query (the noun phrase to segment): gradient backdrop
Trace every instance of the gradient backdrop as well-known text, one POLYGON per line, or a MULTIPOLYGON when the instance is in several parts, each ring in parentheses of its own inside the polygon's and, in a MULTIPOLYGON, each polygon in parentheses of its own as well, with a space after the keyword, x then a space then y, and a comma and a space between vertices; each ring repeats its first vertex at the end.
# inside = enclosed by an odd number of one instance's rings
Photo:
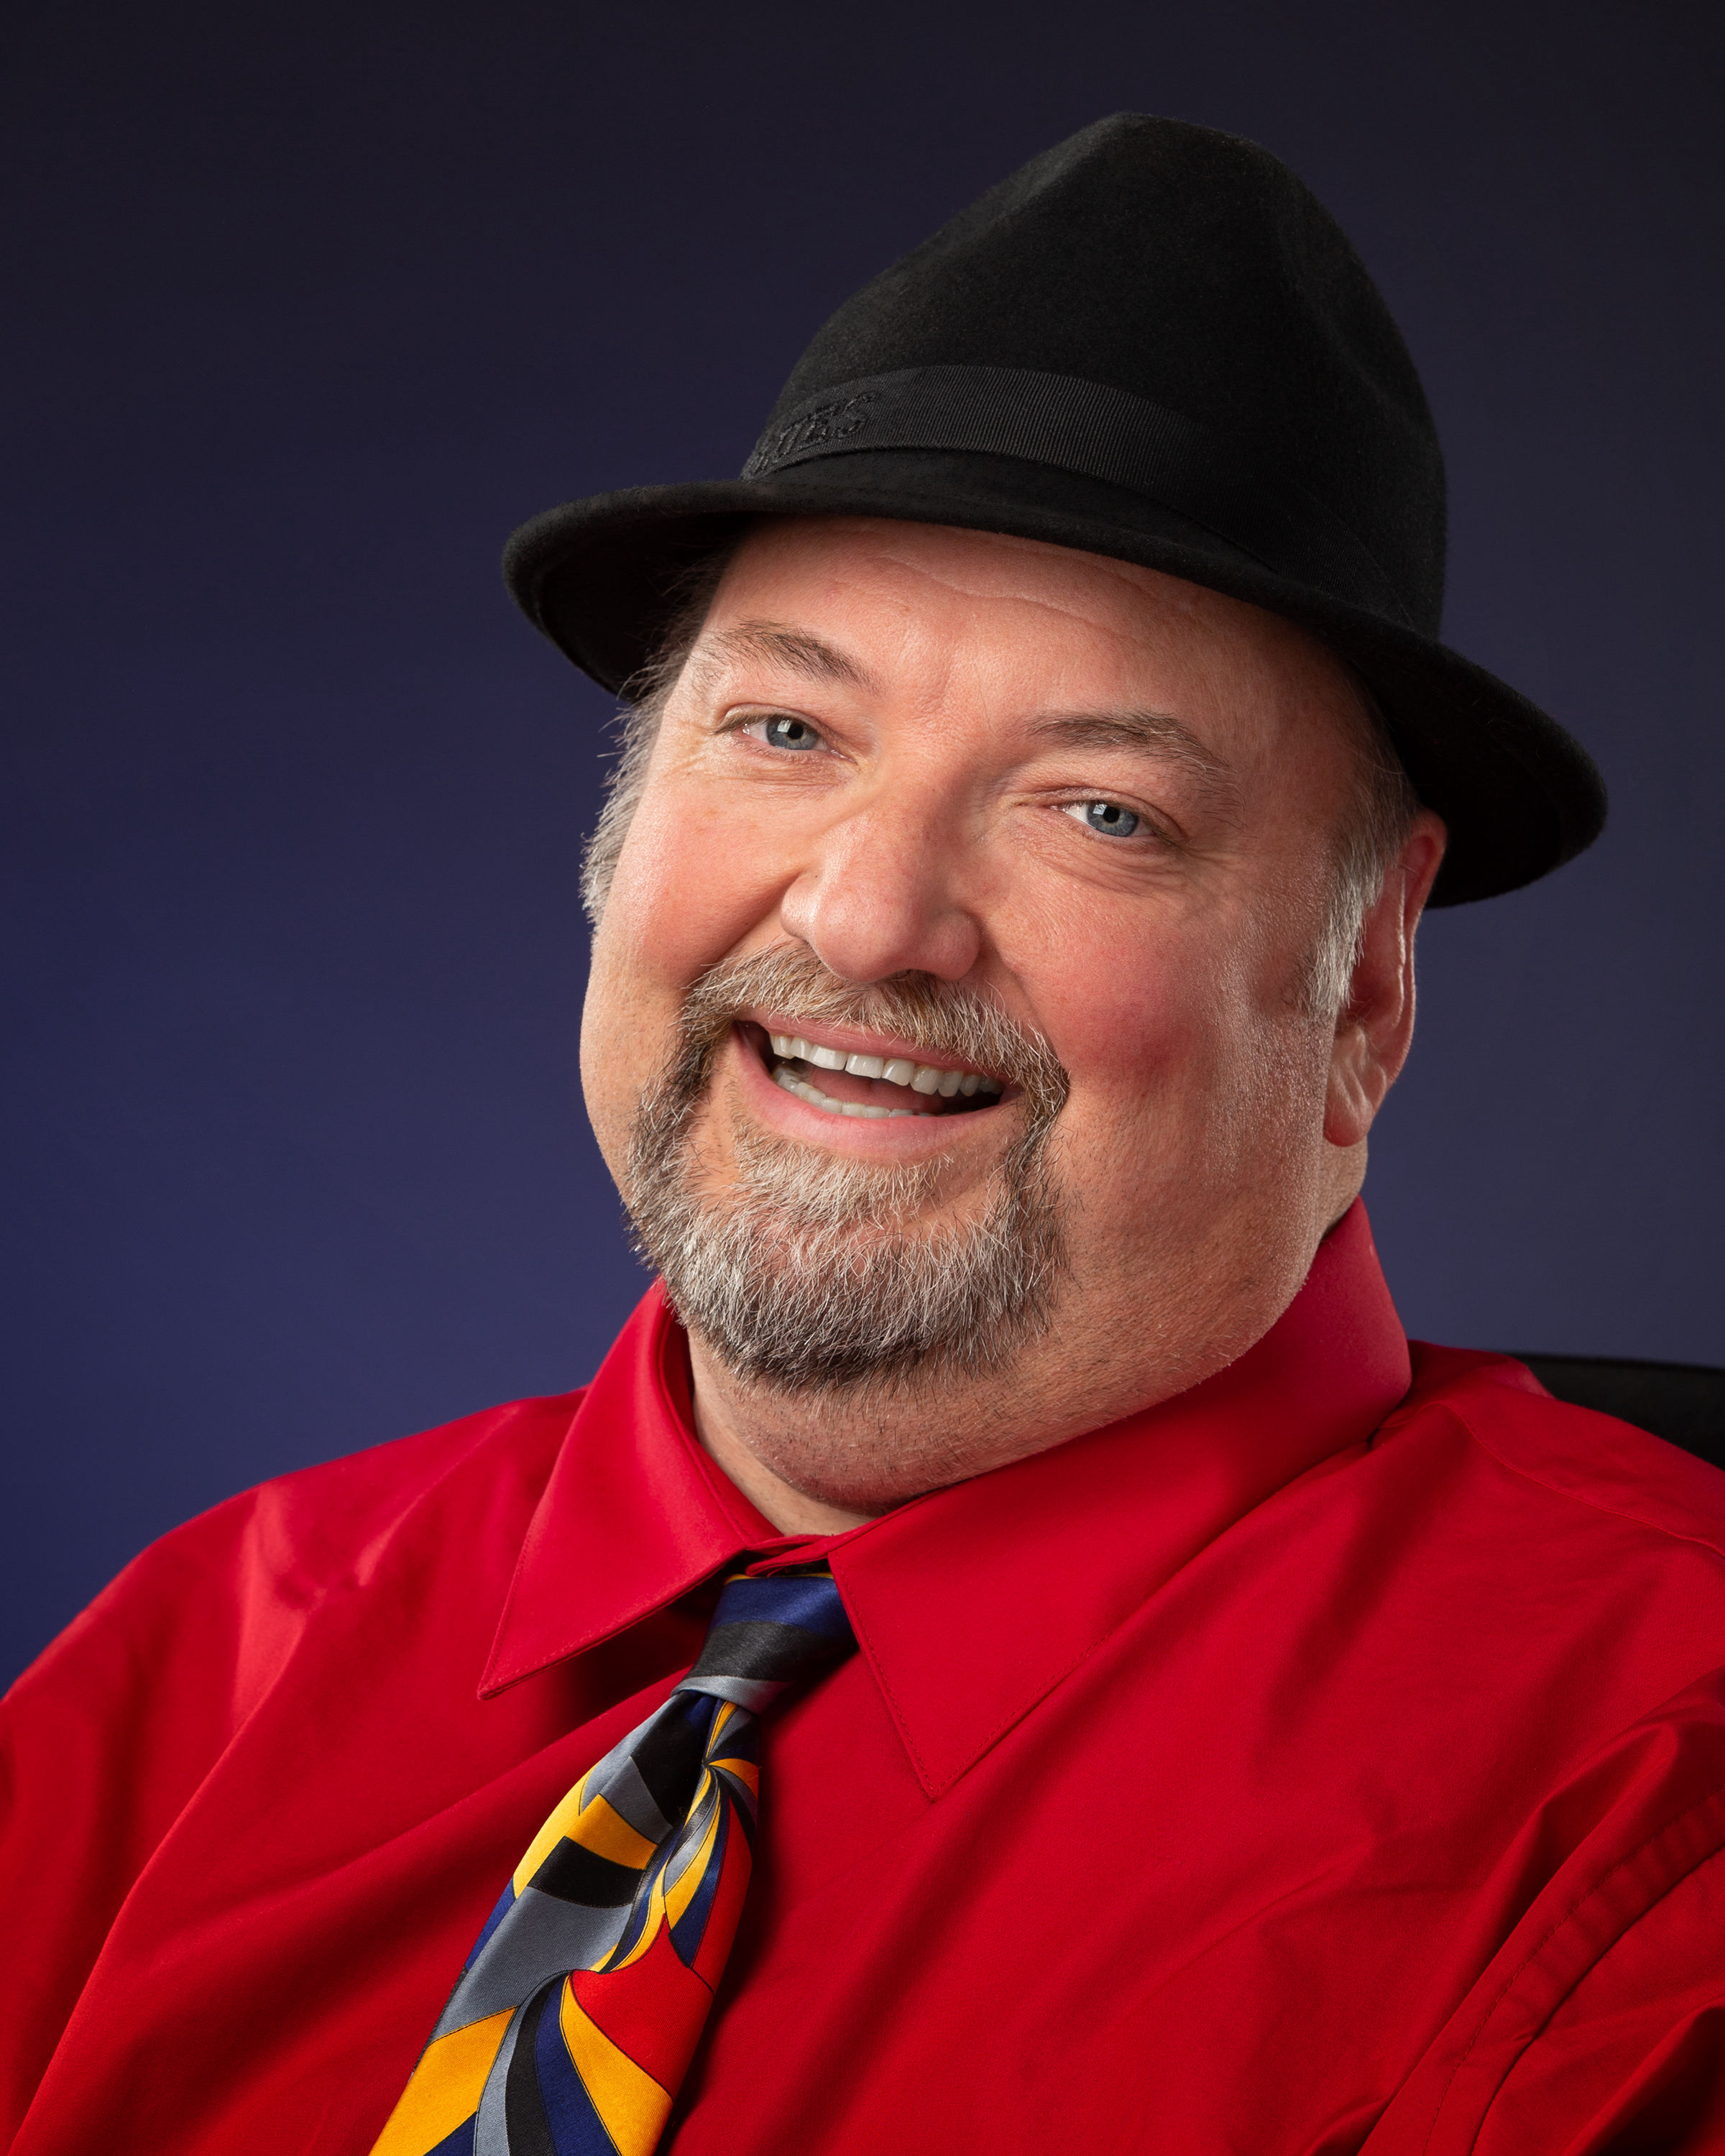
POLYGON ((3 114, 8 531, 4 577, 6 1332, 0 1681, 19 1666, 149 1537, 255 1480, 509 1397, 582 1382, 643 1286, 580 1109, 575 1055, 585 947, 575 887, 608 705, 513 613, 495 568, 508 528, 551 501, 615 485, 734 471, 806 336, 846 293, 1023 158, 1113 108, 1177 114, 1257 137, 1302 172, 1350 230, 1405 327, 1438 413, 1453 480, 1450 639, 1559 713, 1605 767, 1615 806, 1605 841, 1545 886, 1428 923, 1420 1042, 1373 1144, 1372 1215, 1409 1330, 1453 1342, 1722 1362, 1721 699, 1725 13, 1713 7, 1276 3, 679 7, 653 0, 261 10, 26 3, 10 12, 3 114))

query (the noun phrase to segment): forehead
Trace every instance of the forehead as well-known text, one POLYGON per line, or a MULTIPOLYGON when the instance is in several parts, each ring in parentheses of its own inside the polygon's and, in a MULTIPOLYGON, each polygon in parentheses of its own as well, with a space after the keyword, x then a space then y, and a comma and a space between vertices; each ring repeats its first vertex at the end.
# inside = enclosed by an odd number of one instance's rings
POLYGON ((821 670, 813 653, 799 665, 788 640, 735 636, 742 624, 809 635, 853 668, 860 684, 883 698, 980 698, 999 712, 1145 707, 1167 711, 1230 762, 1245 765, 1326 736, 1352 745, 1363 708, 1349 671, 1299 626, 1230 597, 1141 566, 1011 536, 885 520, 787 517, 764 522, 747 534, 726 568, 707 618, 703 642, 713 656, 755 670, 821 670))

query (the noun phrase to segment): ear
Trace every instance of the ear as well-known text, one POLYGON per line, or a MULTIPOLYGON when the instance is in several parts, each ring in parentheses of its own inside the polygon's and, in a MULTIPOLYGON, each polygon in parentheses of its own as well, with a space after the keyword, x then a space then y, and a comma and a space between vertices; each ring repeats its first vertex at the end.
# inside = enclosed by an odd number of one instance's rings
POLYGON ((1412 1038, 1415 1002, 1414 953, 1415 931, 1445 850, 1446 829, 1436 814, 1422 809, 1363 922, 1360 947, 1346 1002, 1338 1015, 1330 1064, 1324 1133, 1331 1145, 1348 1148, 1363 1141, 1387 1091, 1403 1066, 1412 1038))

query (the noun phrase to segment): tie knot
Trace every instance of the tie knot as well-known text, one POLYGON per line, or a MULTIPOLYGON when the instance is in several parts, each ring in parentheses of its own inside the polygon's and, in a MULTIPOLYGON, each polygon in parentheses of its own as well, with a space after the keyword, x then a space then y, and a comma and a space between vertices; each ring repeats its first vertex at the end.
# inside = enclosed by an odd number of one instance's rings
POLYGON ((736 1573, 726 1580, 700 1656, 679 1690, 706 1693, 758 1712, 791 1682, 824 1672, 855 1650, 855 1636, 829 1568, 824 1563, 759 1577, 736 1573))

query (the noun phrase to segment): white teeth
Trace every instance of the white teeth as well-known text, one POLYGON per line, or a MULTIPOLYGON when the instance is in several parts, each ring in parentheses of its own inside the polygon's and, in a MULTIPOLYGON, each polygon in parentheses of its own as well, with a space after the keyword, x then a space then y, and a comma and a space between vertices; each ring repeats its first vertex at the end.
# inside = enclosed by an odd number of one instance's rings
POLYGON ((884 1119, 913 1116, 917 1111, 860 1103, 837 1101, 781 1067, 772 1075, 782 1089, 828 1113, 864 1119, 884 1119))
MULTIPOLYGON (((845 1072, 870 1080, 880 1079, 924 1096, 999 1096, 1001 1081, 978 1073, 916 1063, 906 1057, 886 1058, 811 1045, 800 1036, 775 1033, 768 1036, 774 1055, 789 1061, 801 1061, 816 1069, 845 1072)), ((850 1104, 835 1104, 821 1096, 821 1102, 835 1111, 875 1115, 912 1112, 850 1104)), ((784 1084, 783 1074, 775 1073, 784 1084)))

